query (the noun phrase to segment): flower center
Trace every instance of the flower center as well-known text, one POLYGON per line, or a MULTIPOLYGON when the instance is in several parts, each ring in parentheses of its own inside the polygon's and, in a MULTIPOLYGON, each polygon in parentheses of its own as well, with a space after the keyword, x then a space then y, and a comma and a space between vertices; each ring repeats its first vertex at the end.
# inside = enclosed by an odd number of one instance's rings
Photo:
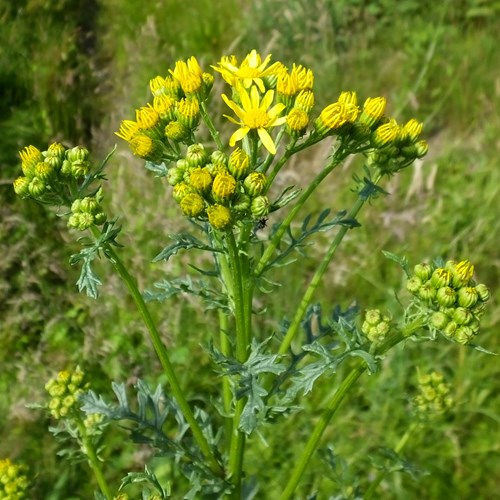
POLYGON ((268 125, 270 120, 268 115, 266 111, 259 109, 253 109, 246 112, 243 117, 243 123, 251 129, 255 129, 266 128, 268 125))

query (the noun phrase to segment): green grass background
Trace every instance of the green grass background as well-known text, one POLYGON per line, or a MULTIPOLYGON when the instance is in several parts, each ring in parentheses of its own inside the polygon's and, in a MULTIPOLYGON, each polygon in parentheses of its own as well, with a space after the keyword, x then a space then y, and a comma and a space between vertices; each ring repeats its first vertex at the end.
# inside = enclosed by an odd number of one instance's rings
MULTIPOLYGON (((195 55, 205 68, 227 53, 243 56, 253 48, 287 64, 299 63, 313 68, 318 107, 334 100, 342 90, 356 90, 361 99, 382 94, 389 100, 389 112, 402 121, 414 117, 425 122, 424 135, 431 145, 428 156, 384 185, 391 195, 380 199, 360 215, 361 227, 348 235, 317 297, 325 308, 357 302, 361 307, 381 307, 397 311, 394 293, 402 289, 401 271, 381 254, 382 249, 408 257, 412 263, 437 257, 473 260, 479 278, 492 289, 492 297, 478 344, 499 353, 500 296, 499 217, 500 82, 498 36, 500 28, 500 2, 492 0, 415 1, 411 0, 227 0, 157 1, 0 0, 0 400, 0 455, 28 464, 34 481, 32 499, 92 499, 93 483, 84 463, 68 467, 46 429, 49 423, 44 414, 25 405, 44 402, 43 385, 56 371, 79 364, 91 375, 97 390, 109 393, 110 380, 133 382, 138 376, 157 384, 160 371, 141 324, 117 278, 108 275, 98 303, 78 294, 74 285, 79 273, 66 263, 79 246, 58 217, 33 203, 14 199, 11 183, 19 171, 17 151, 29 143, 43 148, 53 140, 86 145, 101 159, 118 141, 113 131, 148 99, 148 79, 167 72, 177 59, 195 55)), ((341 458, 334 470, 320 453, 313 459, 297 499, 317 492, 319 499, 349 497, 357 477, 364 485, 377 473, 371 461, 380 446, 394 447, 409 423, 407 399, 413 389, 416 370, 442 369, 453 386, 456 405, 450 417, 417 436, 404 452, 407 459, 429 473, 415 480, 406 474, 392 474, 380 485, 380 498, 493 498, 497 493, 497 476, 500 465, 498 358, 443 342, 430 345, 409 345, 388 357, 381 373, 364 379, 324 438, 341 458)), ((124 258, 138 275, 140 288, 148 288, 155 280, 185 274, 190 255, 166 264, 150 264, 151 258, 167 243, 167 234, 185 226, 163 184, 145 170, 121 142, 109 168, 106 192, 109 211, 120 216, 123 226, 124 258)), ((204 398, 218 390, 207 357, 198 345, 205 340, 206 318, 199 303, 183 297, 153 307, 183 382, 192 396, 204 398)), ((266 436, 269 446, 255 437, 247 458, 248 472, 263 477, 258 498, 276 498, 324 401, 337 384, 335 379, 323 380, 307 410, 271 429, 266 436)), ((326 240, 318 239, 305 257, 276 278, 288 280, 282 290, 261 298, 269 313, 259 324, 263 336, 271 332, 299 299, 298 290, 308 282, 326 240)), ((148 451, 128 446, 120 433, 107 437, 108 477, 116 486, 127 470, 140 470, 148 451)), ((340 168, 307 208, 310 213, 327 206, 336 210, 350 207, 353 165, 340 168)), ((320 168, 328 152, 321 146, 305 153, 287 167, 280 182, 302 185, 320 168)))

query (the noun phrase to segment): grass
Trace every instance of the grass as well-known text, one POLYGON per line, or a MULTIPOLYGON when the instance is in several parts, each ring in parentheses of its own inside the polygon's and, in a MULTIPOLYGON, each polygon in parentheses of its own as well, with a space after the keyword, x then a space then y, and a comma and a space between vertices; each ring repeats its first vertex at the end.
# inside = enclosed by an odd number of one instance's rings
MULTIPOLYGON (((53 3, 30 0, 15 8, 0 0, 0 16, 6 27, 1 34, 4 50, 0 54, 1 111, 2 215, 0 230, 3 318, 0 334, 1 392, 0 454, 25 461, 38 476, 34 498, 91 498, 92 487, 83 463, 59 476, 62 462, 56 458, 54 442, 44 432, 47 422, 40 412, 25 410, 25 402, 42 401, 43 382, 55 371, 79 362, 101 382, 100 390, 107 391, 108 380, 147 376, 155 384, 156 360, 143 340, 142 328, 117 280, 107 279, 100 303, 75 294, 76 271, 64 264, 76 247, 58 220, 37 207, 14 202, 9 185, 15 174, 17 149, 30 142, 44 146, 48 138, 61 138, 72 144, 84 141, 102 156, 117 142, 112 133, 147 97, 147 82, 157 74, 164 74, 176 59, 195 54, 206 66, 228 52, 244 55, 254 47, 288 63, 297 61, 314 69, 318 106, 334 100, 342 89, 355 89, 362 96, 384 94, 402 121, 414 116, 424 121, 431 151, 424 161, 388 184, 389 196, 383 197, 361 215, 362 227, 351 232, 317 297, 326 309, 338 303, 345 307, 355 298, 362 308, 374 306, 398 310, 393 291, 401 292, 402 280, 396 265, 382 256, 381 249, 408 256, 412 263, 437 256, 473 259, 480 277, 494 294, 479 343, 498 353, 500 259, 497 251, 500 233, 497 209, 500 186, 497 155, 500 126, 497 63, 498 6, 493 1, 423 2, 298 0, 221 1, 215 9, 210 1, 145 3, 116 0, 101 2, 88 37, 96 36, 92 51, 78 38, 83 18, 71 0, 53 3)), ((377 473, 369 458, 378 446, 393 447, 407 427, 407 397, 413 389, 415 368, 443 367, 455 389, 456 408, 450 419, 418 436, 406 452, 408 460, 431 473, 414 482, 407 474, 392 474, 380 485, 384 498, 490 498, 496 494, 495 478, 498 467, 498 369, 494 358, 450 345, 420 347, 411 344, 391 356, 380 375, 364 379, 366 389, 349 400, 325 440, 339 456, 336 469, 323 475, 326 456, 315 457, 301 492, 303 498, 313 490, 323 499, 339 488, 332 478, 338 478, 346 496, 353 478, 377 473), (341 456, 349 467, 341 475, 341 456)), ((189 257, 183 256, 166 265, 149 262, 167 242, 167 235, 184 225, 163 186, 120 144, 109 171, 110 208, 124 221, 124 256, 138 272, 143 289, 162 277, 183 274, 189 257)), ((199 305, 180 298, 153 307, 182 374, 181 380, 195 398, 212 393, 206 355, 197 347, 204 339, 198 332, 206 319, 199 305), (200 367, 193 378, 192 366, 200 367)), ((273 428, 268 447, 255 439, 249 459, 249 472, 264 476, 266 498, 273 498, 293 466, 291 462, 309 428, 305 412, 273 428)), ((293 284, 261 299, 270 313, 260 326, 265 333, 273 329, 299 298, 293 291, 305 284, 326 241, 319 238, 303 259, 285 271, 293 284)), ((306 210, 316 212, 329 203, 334 211, 350 207, 353 165, 338 170, 306 210)), ((319 147, 291 164, 285 178, 302 186, 328 153, 319 147)), ((124 470, 141 465, 131 449, 108 471, 117 485, 124 470)), ((336 381, 325 381, 310 408, 320 407, 336 381)), ((110 436, 108 452, 117 457, 122 438, 110 436)))

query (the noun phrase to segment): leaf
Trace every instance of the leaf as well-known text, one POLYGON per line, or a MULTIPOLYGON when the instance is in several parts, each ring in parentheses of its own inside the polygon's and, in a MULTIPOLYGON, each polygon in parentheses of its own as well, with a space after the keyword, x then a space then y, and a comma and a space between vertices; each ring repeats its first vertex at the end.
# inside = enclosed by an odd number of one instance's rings
POLYGON ((189 233, 182 232, 184 233, 175 233, 168 236, 175 242, 164 248, 153 260, 153 262, 164 260, 168 261, 170 257, 176 254, 181 250, 188 250, 194 248, 214 252, 223 252, 223 250, 206 244, 189 233))
POLYGON ((145 472, 132 472, 128 473, 126 477, 122 479, 120 489, 128 485, 133 484, 140 484, 145 483, 149 486, 153 488, 163 499, 170 498, 171 493, 170 488, 170 483, 167 484, 166 489, 162 486, 155 473, 145 465, 145 472))
POLYGON ((393 261, 399 264, 403 269, 409 278, 411 274, 408 260, 406 256, 400 257, 388 251, 382 250, 383 255, 388 259, 393 261))
POLYGON ((145 161, 145 168, 151 171, 156 174, 157 177, 163 177, 167 175, 168 171, 168 169, 165 163, 163 161, 161 164, 157 164, 153 162, 149 161, 145 161))

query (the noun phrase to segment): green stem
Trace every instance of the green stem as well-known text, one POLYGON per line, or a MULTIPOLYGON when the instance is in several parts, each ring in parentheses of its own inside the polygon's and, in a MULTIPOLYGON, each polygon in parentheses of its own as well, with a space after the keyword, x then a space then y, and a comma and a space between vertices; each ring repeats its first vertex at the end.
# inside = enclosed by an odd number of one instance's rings
POLYGON ((93 444, 91 440, 87 435, 87 431, 83 421, 79 418, 77 422, 78 427, 82 441, 84 452, 88 459, 89 465, 92 471, 102 493, 106 498, 108 500, 112 500, 113 496, 104 476, 101 466, 101 462, 100 462, 93 444))
POLYGON ((149 332, 151 340, 171 388, 173 394, 184 416, 190 427, 194 437, 201 451, 207 460, 210 467, 214 473, 221 474, 222 470, 220 465, 217 461, 186 399, 169 358, 167 350, 162 341, 153 319, 147 306, 134 280, 110 244, 106 244, 105 249, 105 253, 126 285, 136 305, 149 332))
MULTIPOLYGON (((320 284, 325 273, 338 248, 349 228, 348 226, 342 226, 337 233, 322 261, 316 271, 297 309, 293 319, 281 344, 279 350, 279 354, 285 354, 288 350, 299 328, 305 312, 311 301, 316 290, 320 284)), ((366 198, 359 196, 357 200, 347 215, 347 219, 355 219, 361 209, 367 200, 366 198)), ((381 180, 381 174, 374 181, 375 185, 381 180)))
POLYGON ((340 147, 337 151, 328 165, 317 175, 298 199, 296 203, 287 216, 280 225, 271 240, 255 269, 254 273, 256 277, 260 276, 264 271, 266 266, 280 242, 283 236, 299 211, 307 200, 320 184, 351 152, 340 147))
POLYGON ((224 147, 220 138, 220 135, 209 115, 207 110, 205 101, 200 100, 200 113, 203 120, 207 126, 212 137, 218 149, 222 151, 224 147))
MULTIPOLYGON (((378 486, 387 475, 389 471, 384 470, 379 472, 379 473, 375 479, 370 485, 363 497, 364 500, 370 500, 374 495, 378 486)), ((394 449, 394 450, 398 455, 405 446, 411 436, 414 432, 419 426, 419 422, 413 422, 399 441, 394 449)))
MULTIPOLYGON (((234 300, 234 311, 236 326, 236 355, 237 359, 240 363, 244 363, 247 359, 250 319, 246 317, 249 311, 245 304, 245 297, 243 283, 242 262, 237 244, 233 232, 229 231, 226 239, 228 247, 228 254, 233 286, 234 300)), ((239 429, 240 418, 246 401, 242 398, 237 401, 233 420, 229 459, 229 474, 234 487, 232 498, 237 499, 241 498, 241 488, 245 440, 245 435, 239 429)))
MULTIPOLYGON (((295 467, 289 480, 279 500, 287 500, 291 499, 305 470, 317 448, 324 432, 345 397, 349 392, 361 375, 366 371, 367 367, 364 361, 360 361, 355 368, 351 370, 333 395, 330 401, 315 427, 298 462, 295 467)), ((389 337, 376 349, 375 354, 380 356, 424 326, 425 323, 423 318, 418 318, 403 327, 400 331, 389 337)))

